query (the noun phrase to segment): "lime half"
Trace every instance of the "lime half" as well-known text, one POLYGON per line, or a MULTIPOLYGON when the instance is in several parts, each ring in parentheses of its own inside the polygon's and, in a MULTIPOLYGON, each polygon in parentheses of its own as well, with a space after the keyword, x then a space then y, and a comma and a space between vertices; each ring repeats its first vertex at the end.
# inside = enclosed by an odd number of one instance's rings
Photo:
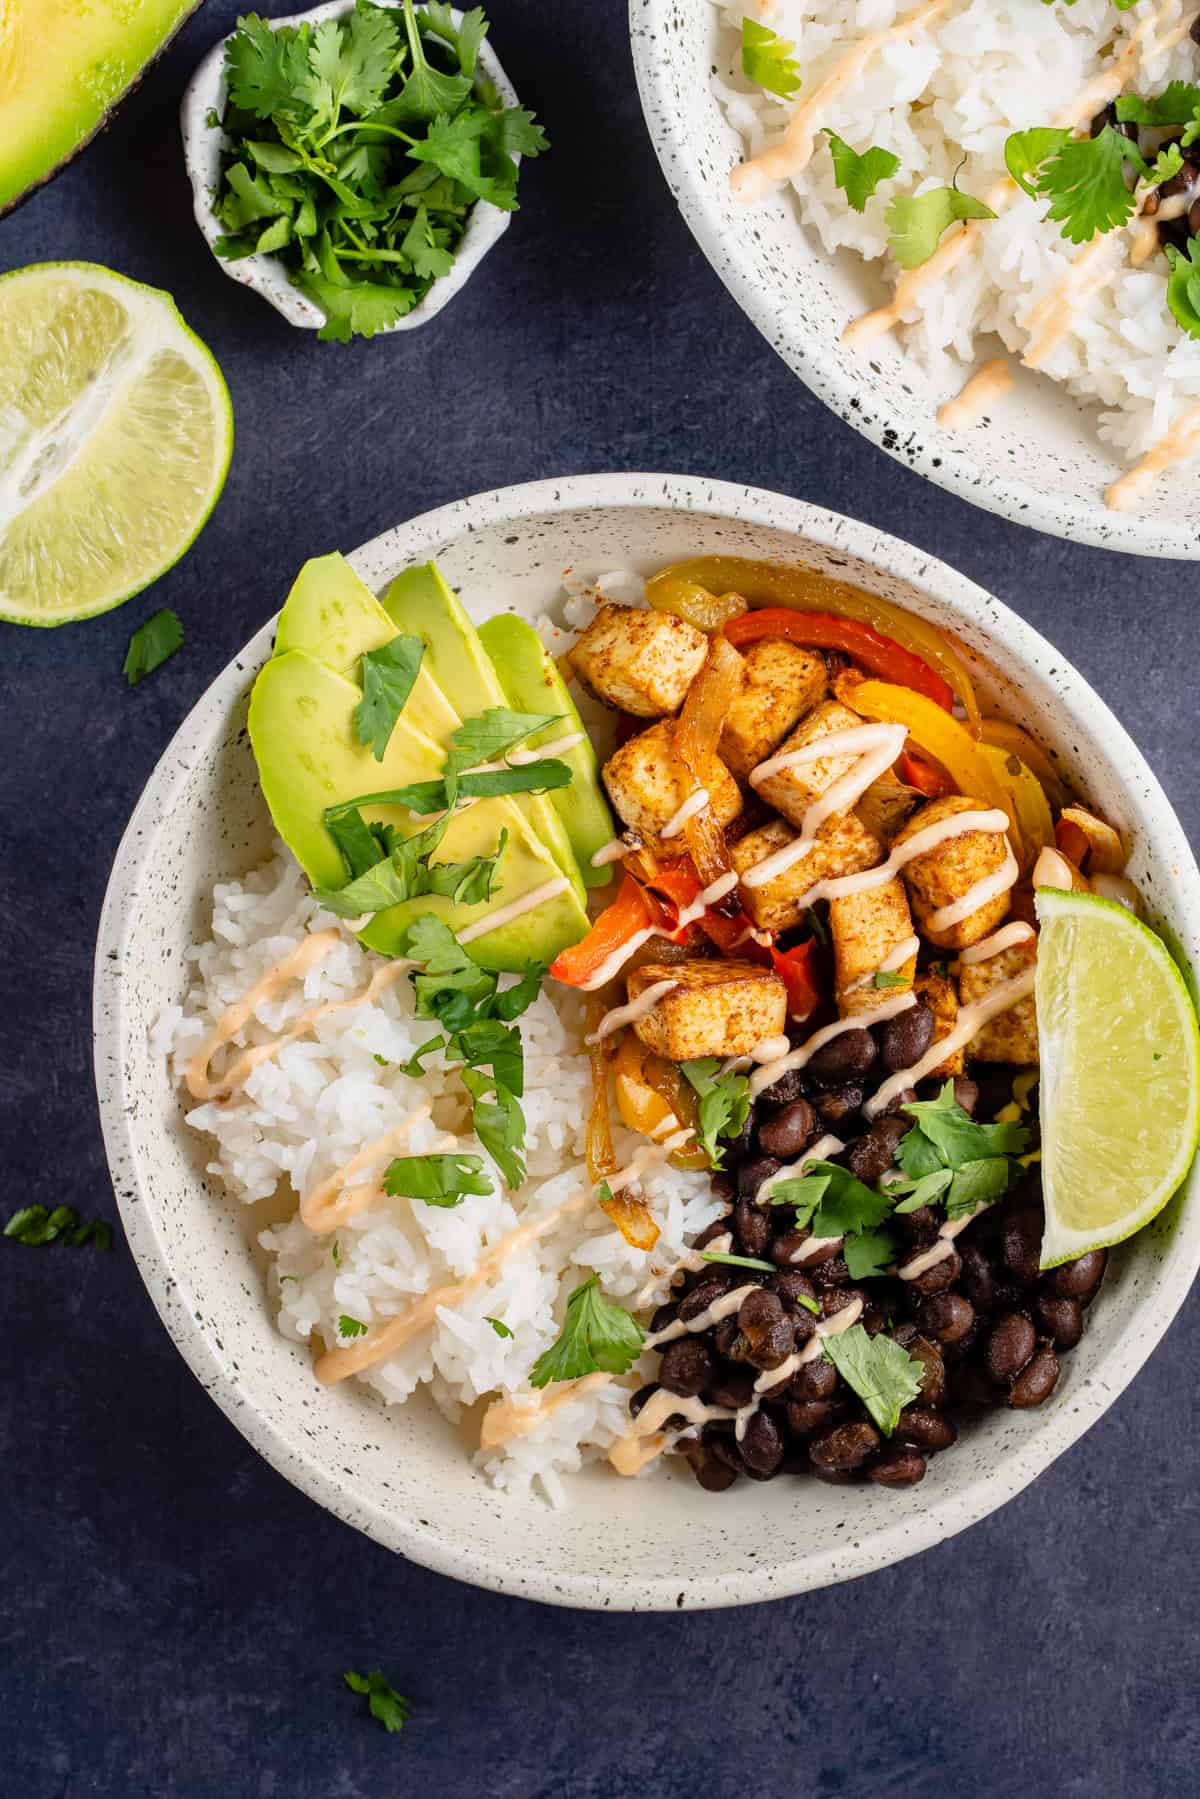
POLYGON ((1039 926, 1036 996, 1041 1063, 1042 1174, 1046 1219, 1041 1266, 1051 1267, 1089 1251, 1124 1241, 1155 1216, 1180 1186, 1194 1157, 1200 1132, 1200 1031, 1185 981, 1163 942, 1123 907, 1090 894, 1039 887, 1036 897, 1039 926))
POLYGON ((221 492, 232 451, 233 427, 228 389, 213 356, 184 323, 170 296, 93 264, 64 262, 34 265, 0 278, 0 619, 49 626, 100 613, 131 597, 175 564, 196 537, 221 492))

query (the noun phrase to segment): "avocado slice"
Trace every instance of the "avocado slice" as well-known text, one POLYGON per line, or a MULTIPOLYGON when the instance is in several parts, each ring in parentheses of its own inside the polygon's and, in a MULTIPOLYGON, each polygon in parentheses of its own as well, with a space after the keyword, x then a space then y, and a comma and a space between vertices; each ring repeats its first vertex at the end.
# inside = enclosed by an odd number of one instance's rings
POLYGON ((0 10, 0 117, 5 122, 0 137, 0 214, 10 209, 84 148, 196 6, 199 0, 89 0, 8 0, 0 10))
MULTIPOLYGON (((426 646, 425 664, 462 718, 476 715, 491 707, 506 706, 510 701, 480 640, 475 626, 433 561, 410 569, 394 579, 381 601, 399 630, 421 637, 426 646)), ((549 795, 520 795, 522 808, 583 901, 585 885, 563 822, 549 795)), ((544 702, 529 709, 544 712, 550 709, 544 702)))
MULTIPOLYGON (((381 764, 354 737, 352 714, 362 695, 355 683, 301 650, 271 657, 257 676, 250 702, 249 731, 264 794, 275 825, 316 886, 341 886, 347 878, 341 856, 324 823, 324 809, 354 796, 437 776, 445 759, 443 749, 408 720, 407 711, 398 720, 381 764)), ((427 895, 381 911, 359 934, 361 942, 385 955, 397 954, 404 930, 419 914, 434 913, 457 931, 560 875, 561 871, 510 796, 483 800, 455 815, 435 860, 460 860, 494 852, 501 827, 509 832, 494 899, 482 905, 460 906, 447 896, 427 895)), ((575 892, 570 888, 472 942, 471 955, 489 970, 515 970, 534 960, 547 961, 586 932, 589 920, 575 892)), ((407 835, 417 828, 404 808, 364 807, 365 817, 391 823, 407 835)))
POLYGON ((586 886, 605 886, 613 879, 614 865, 592 866, 592 854, 613 839, 616 828, 599 780, 598 758, 555 661, 530 623, 512 614, 499 614, 478 627, 479 638, 501 682, 510 706, 520 711, 553 711, 564 715, 561 723, 548 727, 528 742, 531 749, 576 731, 583 732, 583 741, 562 753, 560 758, 572 769, 572 784, 546 795, 558 810, 586 886))
MULTIPOLYGON (((302 651, 347 677, 358 678, 360 656, 391 641, 397 634, 397 625, 341 554, 334 553, 307 561, 297 576, 279 617, 274 654, 302 651)), ((461 720, 428 670, 426 655, 404 709, 404 718, 436 743, 444 746, 461 720)), ((367 786, 382 787, 390 784, 377 779, 367 786)))

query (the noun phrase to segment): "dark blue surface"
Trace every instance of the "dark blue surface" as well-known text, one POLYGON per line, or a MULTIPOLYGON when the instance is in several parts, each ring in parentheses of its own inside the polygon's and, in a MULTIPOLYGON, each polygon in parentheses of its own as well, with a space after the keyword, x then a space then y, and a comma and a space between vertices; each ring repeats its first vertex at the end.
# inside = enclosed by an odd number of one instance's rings
MULTIPOLYGON (((128 1255, 1 1247, 0 1450, 0 1792, 28 1799, 85 1795, 384 1799, 391 1794, 600 1799, 634 1796, 1043 1799, 1165 1799, 1198 1791, 1196 1309, 1188 1306, 1145 1372, 1089 1436, 1018 1500, 953 1543, 850 1587, 735 1613, 631 1618, 560 1612, 473 1591, 405 1564, 329 1518, 267 1468, 199 1390, 158 1323, 128 1255), (362 1717, 340 1671, 380 1664, 415 1702, 412 1723, 395 1738, 362 1717)), ((174 114, 189 69, 236 16, 231 0, 209 0, 102 141, 0 229, 0 272, 40 259, 92 258, 169 289, 224 364, 239 434, 225 497, 193 551, 154 591, 104 619, 46 634, 0 626, 4 696, 0 728, 0 1128, 8 1209, 35 1199, 115 1216, 95 1115, 90 1069, 89 964, 104 883, 122 827, 169 735, 212 677, 276 606, 302 557, 363 540, 430 505, 506 482, 591 469, 667 469, 758 483, 870 519, 956 563, 1045 630, 1109 700, 1146 751, 1194 837, 1199 823, 1194 566, 1123 558, 1032 535, 940 494, 838 425, 786 372, 718 284, 678 218, 645 138, 618 0, 497 0, 495 40, 523 99, 546 120, 556 151, 522 175, 523 212, 464 293, 429 330, 347 349, 316 344, 221 275, 192 224, 174 114), (129 632, 159 604, 176 606, 189 633, 186 651, 134 693, 119 674, 129 632)))

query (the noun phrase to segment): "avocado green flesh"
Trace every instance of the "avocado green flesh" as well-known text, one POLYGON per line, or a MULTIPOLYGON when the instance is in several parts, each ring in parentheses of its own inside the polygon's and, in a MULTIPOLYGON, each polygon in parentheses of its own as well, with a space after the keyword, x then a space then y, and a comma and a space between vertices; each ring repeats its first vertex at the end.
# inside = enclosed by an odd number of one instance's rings
POLYGON ((195 7, 197 0, 141 0, 134 6, 123 0, 4 0, 0 16, 0 213, 17 202, 84 146, 195 7))
MULTIPOLYGON (((273 656, 257 677, 250 703, 249 730, 263 792, 276 827, 316 887, 341 887, 347 879, 341 856, 324 823, 325 808, 366 793, 435 777, 443 766, 444 750, 402 716, 398 719, 381 764, 354 736, 353 712, 362 695, 354 682, 300 650, 273 656)), ((495 852, 501 828, 510 833, 492 900, 481 906, 461 906, 444 896, 424 896, 378 913, 359 935, 366 945, 389 955, 397 953, 406 927, 420 914, 436 913, 457 931, 560 875, 560 870, 510 798, 498 796, 456 814, 435 856, 435 861, 456 861, 495 852)), ((548 960, 587 931, 587 917, 571 889, 473 941, 472 957, 491 970, 519 969, 532 960, 548 960)), ((379 806, 363 808, 366 817, 389 822, 408 835, 417 827, 405 809, 379 806)))
MULTIPOLYGON (((489 708, 510 704, 503 685, 481 643, 476 628, 433 562, 409 569, 392 582, 381 602, 399 630, 421 638, 426 647, 425 664, 462 719, 474 716, 489 708)), ((584 881, 561 817, 549 795, 517 795, 517 803, 572 884, 581 903, 585 898, 584 881)), ((544 712, 555 709, 543 703, 529 709, 544 712)))
MULTIPOLYGON (((358 678, 360 656, 391 641, 398 634, 396 624, 342 556, 337 552, 304 563, 279 617, 274 652, 277 656, 299 650, 338 672, 358 678)), ((424 660, 404 708, 404 719, 438 744, 446 744, 461 720, 428 670, 424 660)), ((390 785, 377 779, 363 791, 390 785)))
POLYGON ((559 755, 572 771, 572 783, 547 795, 558 811, 585 883, 590 887, 607 885, 613 878, 613 865, 594 867, 591 858, 598 849, 612 840, 616 827, 600 785, 598 759, 558 667, 532 626, 517 616, 504 613, 479 626, 479 637, 502 683, 508 703, 515 711, 552 711, 562 715, 562 720, 528 741, 532 749, 579 730, 584 740, 559 755))

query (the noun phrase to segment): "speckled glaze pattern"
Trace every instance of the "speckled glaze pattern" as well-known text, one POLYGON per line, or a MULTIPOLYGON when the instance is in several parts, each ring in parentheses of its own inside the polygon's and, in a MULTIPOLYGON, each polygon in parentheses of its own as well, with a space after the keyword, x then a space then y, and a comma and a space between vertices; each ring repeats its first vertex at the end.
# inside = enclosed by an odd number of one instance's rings
POLYGON ((903 350, 894 334, 863 351, 840 342, 845 324, 889 298, 880 269, 846 250, 831 257, 801 222, 794 192, 786 185, 752 208, 734 198, 728 176, 745 151, 741 137, 726 120, 710 84, 721 29, 719 12, 705 0, 628 0, 637 84, 651 139, 672 193, 703 252, 732 295, 785 362, 840 418, 911 469, 964 498, 1014 521, 1076 541, 1144 555, 1193 559, 1200 553, 1195 460, 1172 471, 1143 497, 1138 511, 1116 512, 1104 506, 1104 490, 1127 467, 1097 437, 1094 413, 1048 378, 1013 364, 1016 385, 991 414, 966 430, 941 429, 935 414, 961 383, 940 384, 903 350))
MULTIPOLYGON (((226 95, 223 37, 201 61, 185 91, 180 112, 185 167, 192 187, 194 214, 202 234, 216 256, 215 245, 223 230, 213 211, 213 197, 220 184, 222 150, 229 146, 229 138, 208 123, 210 112, 223 113, 226 95)), ((434 282, 425 298, 403 317, 374 334, 380 336, 418 328, 433 319, 463 287, 476 267, 507 229, 513 214, 480 200, 474 207, 450 272, 434 282)), ((257 255, 234 261, 216 258, 224 273, 266 299, 292 326, 317 331, 326 317, 321 308, 291 282, 285 263, 276 255, 257 255)), ((508 107, 518 104, 517 95, 486 37, 479 51, 480 66, 508 107)), ((274 28, 306 22, 315 25, 353 10, 354 0, 330 0, 326 5, 267 21, 274 28)), ((376 0, 380 5, 397 6, 400 0, 376 0)), ((456 24, 462 20, 461 11, 451 9, 456 24)))
MULTIPOLYGON (((917 1489, 894 1493, 790 1481, 739 1487, 714 1502, 684 1470, 659 1469, 641 1485, 593 1468, 575 1483, 572 1508, 559 1512, 494 1493, 470 1466, 468 1445, 426 1402, 390 1411, 351 1383, 331 1392, 316 1385, 308 1355, 276 1334, 243 1216, 204 1171, 205 1143, 185 1127, 181 1101, 146 1037, 159 1008, 184 990, 184 947, 206 928, 212 882, 246 872, 266 851, 269 829, 244 728, 249 687, 273 640, 269 621, 207 691, 166 750, 132 818, 116 858, 102 918, 95 965, 95 1067, 106 1146, 127 1238, 162 1319, 201 1383, 256 1448, 313 1499, 390 1548, 451 1576, 549 1602, 610 1609, 712 1607, 766 1599, 857 1577, 961 1531, 1022 1489, 1083 1433, 1133 1378, 1180 1306, 1200 1262, 1197 1174, 1157 1222, 1114 1258, 1115 1265, 1052 1402, 1040 1411, 982 1416, 917 1489)), ((351 561, 376 590, 406 566, 434 555, 477 619, 504 608, 532 617, 555 599, 564 566, 592 573, 713 553, 802 560, 914 609, 960 637, 983 692, 1057 748, 1066 774, 1093 795, 1136 845, 1131 873, 1190 961, 1200 955, 1200 875, 1179 823, 1140 753, 1101 700, 1046 641, 995 599, 936 559, 880 531, 773 493, 693 478, 619 474, 543 482, 486 493, 423 515, 367 544, 351 561)))

